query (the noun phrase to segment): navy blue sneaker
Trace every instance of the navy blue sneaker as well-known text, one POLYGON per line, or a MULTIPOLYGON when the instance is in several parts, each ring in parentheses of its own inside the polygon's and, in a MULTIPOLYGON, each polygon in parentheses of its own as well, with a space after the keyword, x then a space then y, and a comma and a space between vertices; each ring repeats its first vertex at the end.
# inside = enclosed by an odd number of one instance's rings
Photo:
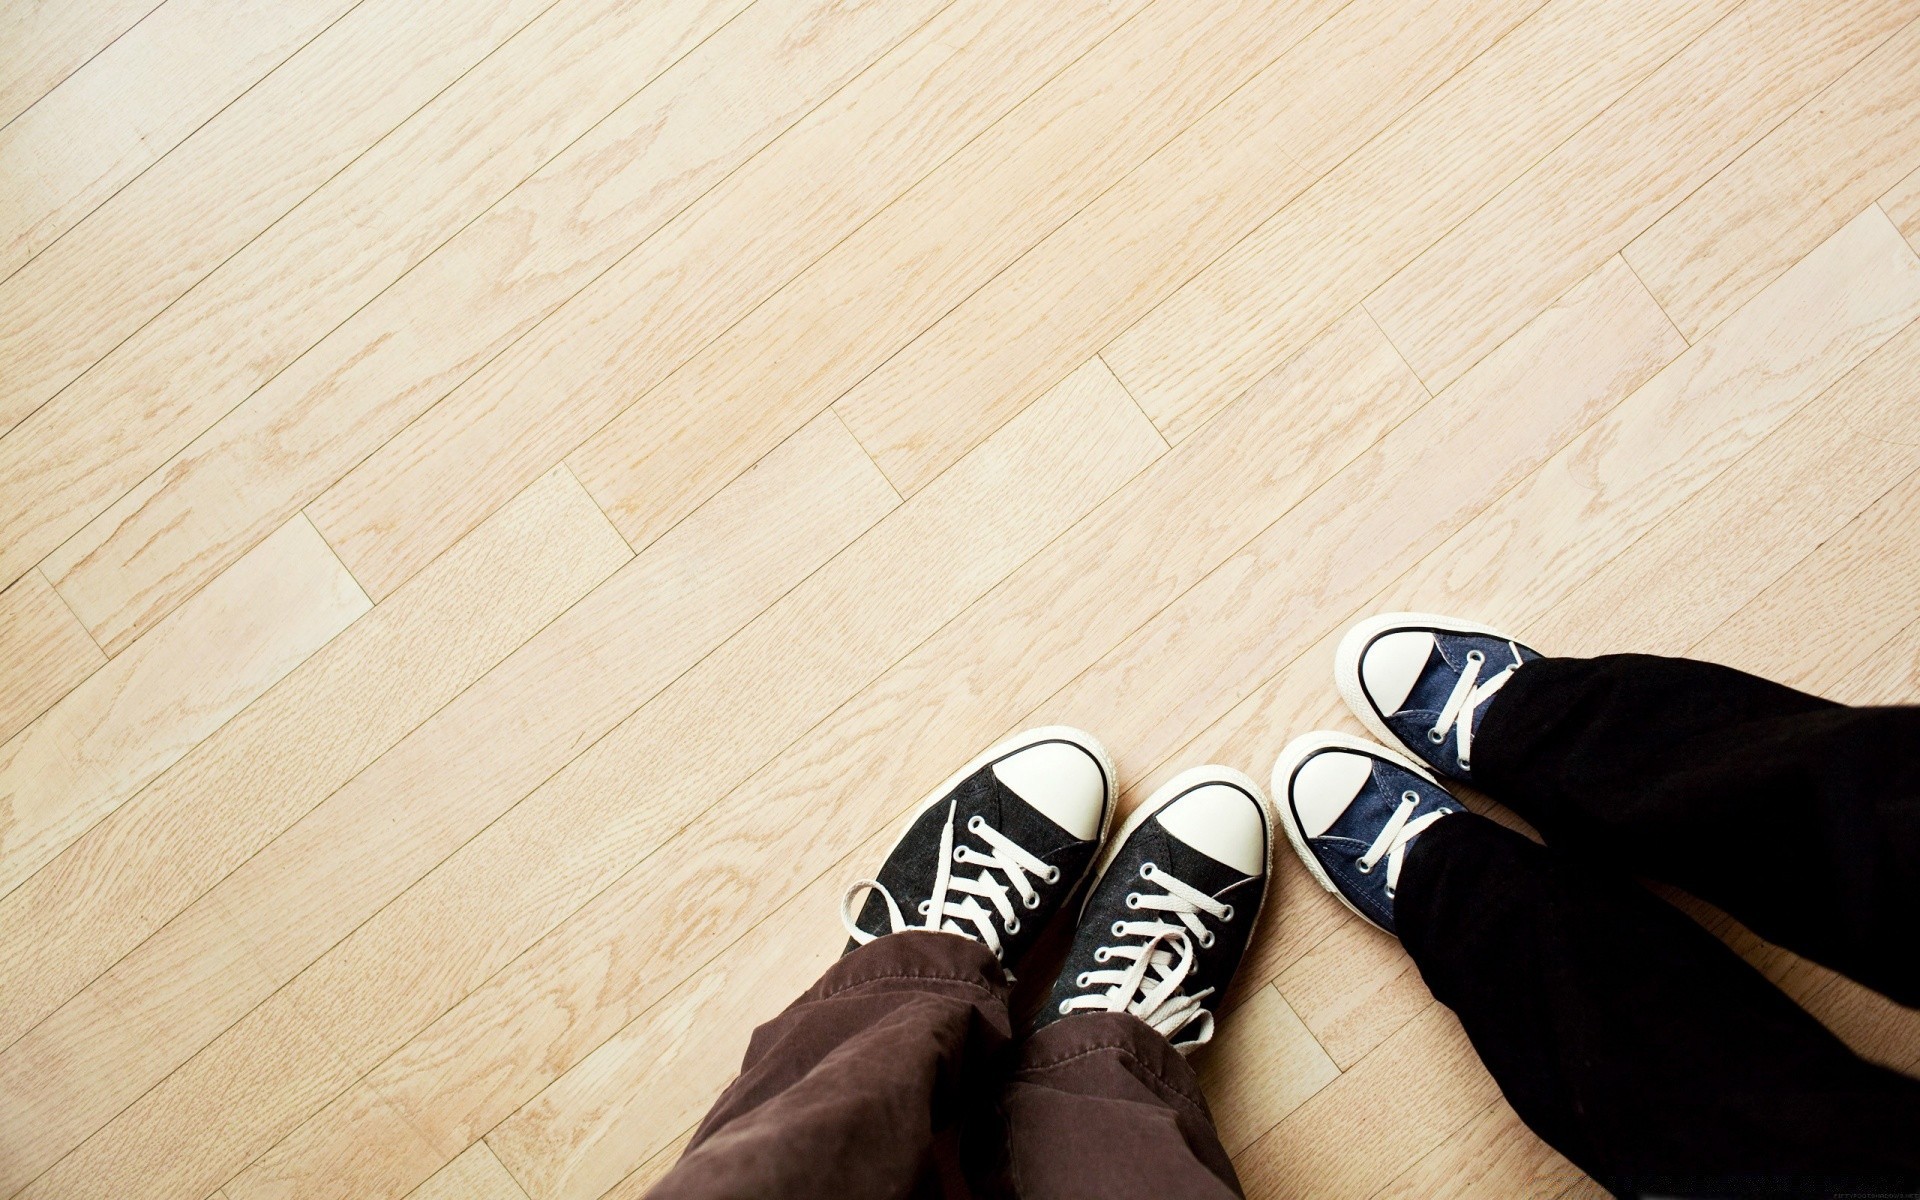
POLYGON ((1367 729, 1389 745, 1400 745, 1444 778, 1471 783, 1473 738, 1489 701, 1511 680, 1519 667, 1542 656, 1495 629, 1443 616, 1414 613, 1387 613, 1358 623, 1343 637, 1336 655, 1336 684, 1346 704, 1367 729))
POLYGON ((1299 857, 1315 879, 1353 911, 1381 929, 1397 935, 1393 901, 1410 844, 1443 817, 1465 809, 1420 765, 1385 747, 1339 732, 1315 732, 1298 737, 1281 752, 1271 783, 1282 822, 1299 857))
POLYGON ((842 920, 850 936, 846 952, 882 936, 912 929, 945 932, 981 942, 1009 969, 1031 947, 1049 918, 1068 903, 1094 867, 1115 807, 1116 779, 1109 755, 1091 735, 1066 726, 1031 729, 996 745, 961 768, 918 805, 875 877, 855 882, 842 898, 842 920), (853 902, 865 894, 857 914, 853 902))

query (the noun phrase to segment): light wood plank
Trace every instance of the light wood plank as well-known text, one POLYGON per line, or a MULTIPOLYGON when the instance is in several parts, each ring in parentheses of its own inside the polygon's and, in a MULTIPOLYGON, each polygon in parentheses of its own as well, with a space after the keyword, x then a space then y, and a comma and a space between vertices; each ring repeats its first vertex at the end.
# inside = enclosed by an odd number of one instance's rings
POLYGON ((82 220, 64 237, 0 285, 0 308, 10 317, 0 332, 0 432, 10 429, 517 31, 551 0, 489 0, 479 3, 365 0, 82 220))
MULTIPOLYGON (((493 973, 584 910, 621 915, 678 905, 677 893, 630 869, 677 837, 714 795, 723 795, 1138 470, 1163 448, 1156 433, 1101 367, 1062 387, 1041 410, 956 468, 942 483, 890 515, 359 930, 283 993, 286 1001, 310 1007, 332 1043, 356 1063, 374 1066, 464 999, 456 1025, 479 1013, 490 1036, 520 1032, 524 1027, 491 1011, 501 994, 525 1001, 521 987, 467 996, 493 973), (624 894, 639 886, 649 898, 605 898, 616 881, 624 894), (417 948, 428 940, 439 948, 424 964, 417 948), (634 810, 634 794, 651 797, 644 810, 634 810)), ((367 1178, 375 1162, 393 1157, 385 1146, 360 1144, 348 1155, 313 1141, 312 1126, 228 1184, 237 1197, 277 1196, 308 1181, 336 1180, 341 1159, 352 1164, 351 1192, 392 1191, 367 1178)), ((388 1096, 416 1129, 441 1137, 453 1114, 411 1107, 412 1089, 388 1096)), ((583 1007, 607 1004, 617 1012, 663 985, 637 981, 632 991, 582 993, 583 1007)), ((520 1057, 513 1074, 550 1072, 563 1048, 520 1057)), ((661 972, 669 963, 622 947, 618 958, 661 972)), ((483 1089, 489 1103, 499 1104, 508 1081, 493 1069, 483 1089)), ((460 1125, 474 1137, 511 1108, 460 1125)), ((697 947, 700 927, 686 913, 680 940, 697 947)), ((596 940, 589 950, 595 966, 605 970, 606 943, 596 940)), ((378 1088, 389 1075, 384 1065, 370 1080, 378 1088)), ((556 1000, 564 989, 549 985, 541 994, 556 1000)), ((815 423, 842 428, 828 413, 815 423)))
POLYGON ((686 1132, 636 1169, 619 1183, 604 1193, 600 1200, 642 1200, 652 1188, 672 1167, 682 1155, 691 1139, 693 1131, 690 1127, 686 1132))
POLYGON ((96 670, 107 659, 39 571, 31 571, 0 593, 0 743, 6 742, 96 670))
POLYGON ((410 1194, 410 1200, 527 1200, 525 1194, 483 1140, 475 1143, 410 1194))
POLYGON ((1366 300, 1369 309, 1429 386, 1444 386, 1530 318, 1547 301, 1606 260, 1913 16, 1910 7, 1894 0, 1837 7, 1822 0, 1753 0, 1685 49, 1384 284, 1366 300))
POLYGON ((1916 249, 1920 251, 1920 170, 1916 170, 1881 198, 1880 205, 1916 249))
POLYGON ((192 1194, 228 1178, 356 1075, 330 1049, 319 1055, 282 1041, 317 1042, 304 1008, 285 1000, 224 1031, 327 950, 891 508, 897 498, 836 421, 804 434, 544 629, 202 896, 133 952, 0 1055, 0 1092, 9 1111, 30 1106, 45 1114, 14 1125, 5 1165, 23 1173, 60 1162, 34 1185, 57 1194, 124 1193, 136 1164, 165 1164, 178 1174, 140 1176, 150 1194, 192 1194), (239 1072, 249 1099, 235 1099, 214 1139, 194 1105, 215 1103, 206 1073, 239 1072), (113 1122, 77 1152, 58 1158, 111 1118, 113 1122), (281 1082, 295 1085, 292 1097, 272 1092, 281 1082))
POLYGON ((789 429, 827 407, 858 380, 1244 82, 1339 6, 1338 0, 1312 0, 1283 8, 1245 0, 1175 3, 1159 0, 1058 76, 642 398, 566 460, 632 543, 644 544, 789 429))
POLYGON ((768 0, 714 34, 514 192, 514 201, 493 207, 61 546, 47 559, 50 578, 108 652, 138 633, 287 513, 299 508, 586 283, 940 8, 939 0, 848 7, 839 0, 768 0))
POLYGON ((1920 20, 1909 23, 1628 244, 1622 254, 1689 340, 1695 340, 1892 187, 1920 161, 1920 20))
POLYGON ((1582 1173, 1523 1124, 1505 1099, 1497 1099, 1467 1125, 1374 1195, 1377 1200, 1476 1200, 1499 1197, 1534 1200, 1557 1196, 1586 1178, 1582 1173))
POLYGON ((1089 0, 1037 6, 1012 0, 969 1, 948 8, 674 220, 527 337, 489 364, 327 491, 309 512, 373 596, 380 597, 501 501, 519 482, 561 458, 643 392, 1018 102, 1137 11, 1141 4, 1089 0))
MULTIPOLYGON (((666 849, 648 861, 655 868, 610 891, 584 911, 580 929, 555 942, 570 982, 563 990, 540 972, 515 987, 521 995, 617 995, 629 1006, 614 1022, 640 1017, 571 1072, 541 1101, 535 1143, 564 1147, 541 1171, 588 1196, 660 1147, 684 1109, 696 1117, 735 1069, 736 1051, 769 996, 791 996, 819 966, 797 931, 782 937, 780 956, 766 962, 759 932, 710 958, 711 943, 661 935, 664 896, 698 901, 700 914, 676 903, 674 920, 713 930, 723 946, 745 921, 795 895, 821 863, 835 882, 868 868, 853 845, 885 836, 907 804, 1070 679, 1117 639, 1211 568, 1424 397, 1397 356, 1363 317, 1344 324, 1264 391, 1229 410, 1213 430, 1166 458, 889 671, 883 678, 749 780, 682 838, 685 844, 740 846, 765 867, 749 875, 679 885, 687 855, 666 849), (676 1031, 674 1057, 663 1059, 657 1037, 705 1004, 709 1042, 690 1048, 676 1031), (1207 522, 1194 522, 1181 500, 1199 489, 1221 489, 1236 500, 1207 522), (606 947, 619 947, 646 970, 607 981, 606 947), (743 973, 761 990, 711 1007, 743 973), (824 789, 841 798, 829 812, 816 803, 824 789), (1316 407, 1304 411, 1286 400, 1311 395, 1316 407), (660 1097, 660 1105, 634 1106, 636 1096, 660 1097), (672 999, 647 1008, 663 991, 677 986, 672 999)), ((431 1086, 420 1070, 449 1057, 420 1046, 395 1086, 431 1086)), ((548 1061, 559 1056, 523 1047, 478 1054, 484 1060, 548 1061)), ((535 1176, 520 1170, 496 1134, 492 1143, 531 1187, 535 1176)), ((582 1038, 574 1057, 611 1032, 604 1026, 582 1038)), ((482 1031, 498 1026, 515 1023, 498 1015, 482 1031)))
POLYGON ((572 477, 558 468, 501 511, 400 592, 365 615, 19 888, 0 900, 0 939, 23 950, 0 958, 0 1045, 8 1045, 481 676, 632 556, 572 477))
POLYGON ((1275 988, 1264 985, 1222 1018, 1214 1043, 1195 1064, 1222 1143, 1230 1155, 1238 1153, 1337 1077, 1340 1070, 1275 988))
MULTIPOLYGON (((678 0, 639 6, 621 0, 563 0, 201 282, 0 441, 0 567, 5 579, 46 555, 482 213, 487 211, 704 39, 749 0, 678 0)), ((25 344, 2 340, 8 373, 23 366, 19 356, 53 352, 30 332, 25 344)))
POLYGON ((1323 166, 1362 143, 1540 5, 1541 0, 1495 0, 1474 4, 1358 0, 1336 14, 849 391, 835 406, 896 487, 910 494, 1248 232, 1312 180, 1307 161, 1323 166))
POLYGON ((1920 621, 1916 621, 1898 634, 1858 667, 1842 685, 1836 687, 1831 694, 1832 698, 1855 704, 1920 704, 1920 621))
POLYGON ((88 5, 45 3, 15 5, 0 17, 0 60, 8 64, 7 74, 0 78, 0 126, 10 122, 159 5, 162 0, 100 0, 88 5))
POLYGON ((1430 1004, 1432 999, 1417 968, 1396 939, 1359 921, 1346 921, 1278 975, 1273 984, 1342 1071, 1350 1068, 1430 1004))
POLYGON ((1920 324, 1911 324, 1630 546, 1596 558, 1597 569, 1570 595, 1527 623, 1529 634, 1559 655, 1590 655, 1623 650, 1685 656, 1740 606, 1755 597, 1920 466, 1920 444, 1910 438, 1920 414, 1920 324))
POLYGON ((1307 1195, 1330 1198, 1370 1196, 1440 1144, 1499 1095, 1454 1015, 1435 1001, 1372 1054, 1324 1088, 1239 1156, 1235 1163, 1249 1200, 1307 1195), (1365 1155, 1352 1153, 1356 1144, 1369 1147, 1365 1155))
POLYGON ((1912 535, 1915 513, 1920 511, 1920 473, 1912 473, 1693 647, 1691 654, 1769 678, 1791 677, 1798 687, 1820 694, 1841 683, 1911 622, 1914 614, 1912 582, 1920 576, 1920 539, 1912 535))
POLYGON ((0 749, 0 895, 14 888, 365 612, 370 603, 306 519, 297 517, 277 531, 129 650, 102 667, 0 749))
POLYGON ((15 271, 215 113, 271 71, 352 6, 355 0, 170 0, 75 71, 0 132, 0 278, 15 271))
POLYGON ((1537 159, 1542 148, 1567 136, 1734 6, 1733 0, 1688 4, 1553 0, 1377 138, 1367 144, 1101 352, 1166 435, 1176 443, 1275 366, 1284 361, 1537 159))

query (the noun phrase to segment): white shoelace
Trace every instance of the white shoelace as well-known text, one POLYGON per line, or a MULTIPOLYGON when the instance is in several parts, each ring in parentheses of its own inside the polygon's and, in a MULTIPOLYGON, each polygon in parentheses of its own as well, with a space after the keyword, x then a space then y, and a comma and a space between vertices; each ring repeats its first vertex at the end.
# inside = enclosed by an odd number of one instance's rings
POLYGON ((1387 876, 1386 893, 1389 898, 1394 896, 1407 848, 1411 841, 1442 817, 1456 810, 1441 808, 1415 819, 1409 819, 1420 802, 1420 796, 1412 789, 1403 792, 1400 804, 1369 848, 1356 862, 1356 870, 1369 875, 1384 854, 1387 860, 1387 876))
POLYGON ((1084 1010, 1131 1013, 1170 1040, 1193 1024, 1199 1026, 1196 1038, 1176 1046, 1183 1054, 1211 1040, 1215 1018, 1201 1003, 1214 991, 1211 987, 1189 995, 1181 993, 1186 980, 1197 963, 1196 947, 1211 947, 1216 937, 1200 920, 1201 912, 1223 921, 1233 920, 1234 908, 1176 878, 1149 862, 1140 867, 1140 877, 1164 889, 1164 894, 1128 893, 1127 908, 1167 914, 1176 919, 1116 920, 1109 929, 1113 939, 1144 939, 1140 945, 1103 945, 1094 952, 1096 963, 1119 959, 1129 962, 1125 968, 1087 971, 1076 977, 1075 986, 1083 989, 1108 984, 1105 992, 1076 996, 1060 1003, 1061 1014, 1084 1010))
POLYGON ((1514 648, 1514 662, 1501 671, 1482 682, 1477 681, 1487 656, 1479 650, 1470 651, 1466 657, 1466 665, 1428 734, 1429 740, 1436 745, 1444 743, 1450 727, 1458 727, 1457 758, 1461 770, 1470 769, 1473 726, 1477 711, 1506 684, 1519 664, 1519 652, 1514 648))
POLYGON ((993 848, 991 853, 982 853, 969 846, 953 847, 957 802, 950 801, 947 819, 943 826, 935 881, 929 899, 918 906, 923 925, 910 925, 887 889, 876 880, 864 879, 851 884, 842 900, 842 923, 855 942, 864 945, 877 937, 859 927, 851 902, 869 888, 879 893, 886 904, 892 933, 914 928, 949 932, 984 942, 997 958, 1004 956, 1000 933, 1017 934, 1022 926, 1009 895, 1009 882, 1026 910, 1036 909, 1041 901, 1028 875, 1050 884, 1058 883, 1062 874, 994 828, 977 814, 969 818, 966 829, 993 848), (980 874, 971 880, 952 873, 954 864, 982 866, 980 874), (1006 877, 1005 884, 994 878, 995 872, 1006 877), (982 907, 980 899, 987 900, 992 907, 982 907))

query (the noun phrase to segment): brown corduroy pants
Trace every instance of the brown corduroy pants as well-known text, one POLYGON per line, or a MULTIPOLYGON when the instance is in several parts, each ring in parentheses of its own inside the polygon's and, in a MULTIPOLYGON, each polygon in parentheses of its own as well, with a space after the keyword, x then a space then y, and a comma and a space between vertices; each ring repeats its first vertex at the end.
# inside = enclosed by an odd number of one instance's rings
POLYGON ((1084 1013, 1052 1023, 1020 1043, 1013 1038, 1004 973, 984 946, 946 933, 908 932, 880 938, 837 961, 812 988, 754 1034, 740 1073, 702 1122, 682 1159, 650 1194, 656 1200, 768 1197, 830 1200, 951 1195, 1174 1200, 1238 1197, 1239 1185, 1190 1067, 1165 1040, 1131 1015, 1084 1013))

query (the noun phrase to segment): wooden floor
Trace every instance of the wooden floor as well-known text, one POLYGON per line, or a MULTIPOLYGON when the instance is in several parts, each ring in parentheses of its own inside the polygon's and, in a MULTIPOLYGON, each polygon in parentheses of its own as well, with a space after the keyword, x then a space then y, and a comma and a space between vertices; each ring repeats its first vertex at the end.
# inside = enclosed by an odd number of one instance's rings
MULTIPOLYGON (((0 17, 0 1197, 638 1197, 670 1162, 764 1020, 837 954, 837 898, 913 800, 983 745, 1031 722, 1071 721, 1106 740, 1134 797, 1184 765, 1220 760, 1262 777, 1291 734, 1346 721, 1330 682, 1332 639, 1358 613, 1420 606, 1502 623, 1549 652, 1690 652, 1850 701, 1914 700, 1920 677, 1920 0, 23 0, 0 17)), ((1344 913, 1291 860, 1203 1076, 1251 1197, 1549 1197, 1598 1194, 1520 1124, 1397 945, 1344 913)), ((1920 1019, 1691 908, 1867 1055, 1920 1072, 1920 1019)))

